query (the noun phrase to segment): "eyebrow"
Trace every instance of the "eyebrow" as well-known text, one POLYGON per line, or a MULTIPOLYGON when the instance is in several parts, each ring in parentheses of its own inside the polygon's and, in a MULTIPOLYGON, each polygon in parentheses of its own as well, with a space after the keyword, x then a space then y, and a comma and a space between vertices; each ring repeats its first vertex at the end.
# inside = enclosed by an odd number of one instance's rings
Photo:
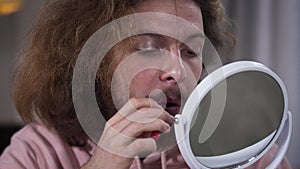
POLYGON ((205 37, 203 33, 199 32, 198 32, 196 33, 195 33, 187 37, 187 40, 186 38, 185 42, 190 41, 197 38, 204 39, 205 39, 205 37))
POLYGON ((164 39, 165 37, 165 36, 160 34, 154 33, 143 33, 135 35, 137 37, 144 36, 148 36, 157 38, 164 39))
MULTIPOLYGON (((143 36, 149 36, 154 38, 165 39, 166 37, 170 37, 168 36, 156 33, 142 33, 140 34, 135 35, 136 37, 143 36)), ((199 32, 192 34, 186 38, 184 42, 192 41, 192 40, 197 38, 204 39, 205 39, 205 37, 203 33, 202 32, 199 32)))

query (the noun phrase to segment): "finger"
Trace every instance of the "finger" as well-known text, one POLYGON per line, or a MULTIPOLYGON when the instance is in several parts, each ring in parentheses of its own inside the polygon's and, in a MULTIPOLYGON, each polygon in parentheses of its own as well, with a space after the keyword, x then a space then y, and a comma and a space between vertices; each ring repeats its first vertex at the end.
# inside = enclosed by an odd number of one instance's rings
POLYGON ((140 136, 143 132, 147 132, 158 131, 162 133, 166 133, 170 131, 170 126, 174 124, 171 117, 167 112, 163 111, 163 113, 157 113, 162 111, 161 109, 153 108, 148 108, 147 111, 136 112, 131 115, 130 117, 126 118, 125 118, 118 123, 111 127, 109 126, 106 127, 106 131, 108 131, 106 135, 110 137, 112 137, 119 134, 120 133, 128 137, 135 137, 133 138, 140 136), (157 119, 156 115, 157 116, 160 115, 157 119), (131 118, 131 120, 128 119, 131 118))
POLYGON ((156 102, 153 99, 149 98, 130 98, 123 107, 119 110, 120 114, 126 117, 132 113, 133 112, 135 112, 142 108, 155 108, 162 109, 162 107, 156 102))
POLYGON ((152 122, 147 120, 151 119, 161 119, 168 123, 171 127, 172 126, 174 122, 174 118, 168 112, 161 108, 142 108, 138 111, 129 115, 127 119, 133 122, 143 123, 147 123, 152 122))
POLYGON ((275 143, 271 148, 264 156, 251 166, 247 169, 258 168, 266 168, 270 163, 273 159, 278 147, 275 143))
POLYGON ((168 150, 166 153, 166 158, 170 160, 167 160, 172 162, 174 167, 176 166, 180 166, 181 165, 186 166, 186 165, 185 161, 180 152, 178 146, 177 146, 173 147, 174 148, 168 150))
POLYGON ((130 157, 134 157, 137 156, 142 158, 145 157, 154 152, 157 150, 157 145, 154 139, 150 138, 141 138, 134 140, 126 149, 126 153, 127 151, 129 155, 130 153, 130 157))
MULTIPOLYGON (((153 122, 157 119, 158 119, 162 120, 168 124, 168 126, 172 126, 173 124, 173 119, 169 113, 161 109, 153 108, 143 108, 143 110, 132 113, 128 118, 124 118, 113 126, 112 127, 113 130, 116 130, 116 132, 122 132, 122 130, 123 130, 133 123, 138 129, 143 129, 143 125, 145 125, 152 122, 156 123, 158 122, 153 122)), ((127 136, 132 136, 136 134, 129 133, 131 134, 127 136)), ((166 132, 164 129, 162 132, 166 132)), ((140 132, 138 135, 141 134, 140 132)), ((162 130, 157 130, 160 131, 162 130)))
POLYGON ((149 98, 130 98, 122 108, 109 120, 108 120, 107 124, 110 126, 112 126, 117 123, 119 122, 129 115, 135 112, 144 107, 147 108, 161 108, 161 106, 156 103, 153 99, 149 98))
POLYGON ((131 137, 135 138, 141 135, 142 133, 147 132, 158 131, 162 133, 166 133, 170 131, 170 125, 164 121, 160 119, 151 119, 147 120, 152 122, 148 123, 132 123, 127 127, 122 130, 121 133, 129 137, 131 137))
POLYGON ((291 169, 290 162, 289 164, 288 160, 286 156, 281 163, 278 169, 291 169))
POLYGON ((133 98, 125 104, 119 112, 108 121, 107 126, 109 127, 113 127, 116 129, 115 130, 119 131, 126 127, 127 126, 132 122, 148 123, 150 121, 143 121, 143 119, 150 118, 159 118, 165 121, 171 126, 172 126, 174 122, 174 118, 159 105, 153 100, 148 98, 144 98, 136 99, 133 98), (131 107, 136 105, 136 108, 131 107), (151 106, 152 107, 147 107, 147 106, 151 106), (132 112, 130 111, 135 111, 136 112, 132 112), (121 113, 124 112, 123 114, 121 113), (123 121, 122 123, 120 122, 123 121))
POLYGON ((144 138, 132 139, 132 141, 127 143, 123 142, 122 140, 123 135, 118 135, 122 137, 117 137, 108 142, 104 145, 100 145, 102 149, 110 153, 121 157, 132 158, 136 157, 137 156, 141 157, 145 157, 150 154, 156 151, 157 147, 155 140, 151 138, 144 138))

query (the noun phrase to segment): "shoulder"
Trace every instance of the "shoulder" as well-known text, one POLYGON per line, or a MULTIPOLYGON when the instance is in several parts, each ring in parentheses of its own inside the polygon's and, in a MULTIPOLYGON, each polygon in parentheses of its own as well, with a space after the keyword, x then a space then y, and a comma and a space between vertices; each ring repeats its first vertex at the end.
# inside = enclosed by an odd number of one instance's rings
POLYGON ((22 141, 30 143, 38 143, 41 141, 47 138, 48 139, 56 139, 54 140, 60 139, 55 130, 50 128, 47 128, 45 125, 37 123, 30 123, 32 124, 28 124, 22 128, 22 129, 15 133, 11 139, 12 142, 17 141, 22 141), (40 140, 41 138, 42 140, 40 140), (37 139, 38 138, 40 139, 37 139))
POLYGON ((36 123, 32 123, 25 126, 20 130, 17 132, 12 136, 10 145, 7 149, 13 149, 11 148, 18 147, 27 148, 29 152, 30 151, 32 151, 36 154, 49 152, 47 153, 49 153, 55 149, 55 147, 59 147, 65 144, 64 142, 55 131, 54 129, 48 128, 45 125, 36 123))
POLYGON ((48 128, 41 124, 33 123, 25 126, 21 130, 14 134, 11 140, 10 144, 3 153, 0 158, 0 168, 63 168, 69 168, 76 167, 76 159, 73 152, 71 147, 65 142, 61 139, 54 129, 48 128))

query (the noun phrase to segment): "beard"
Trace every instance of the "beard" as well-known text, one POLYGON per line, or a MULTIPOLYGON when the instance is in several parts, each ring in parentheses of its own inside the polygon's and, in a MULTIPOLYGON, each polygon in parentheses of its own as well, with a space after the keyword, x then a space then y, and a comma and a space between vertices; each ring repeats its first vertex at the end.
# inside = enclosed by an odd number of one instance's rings
POLYGON ((102 83, 97 79, 96 78, 95 90, 96 98, 98 106, 105 120, 107 121, 114 115, 115 115, 118 110, 115 105, 111 94, 110 85, 103 83, 102 83))

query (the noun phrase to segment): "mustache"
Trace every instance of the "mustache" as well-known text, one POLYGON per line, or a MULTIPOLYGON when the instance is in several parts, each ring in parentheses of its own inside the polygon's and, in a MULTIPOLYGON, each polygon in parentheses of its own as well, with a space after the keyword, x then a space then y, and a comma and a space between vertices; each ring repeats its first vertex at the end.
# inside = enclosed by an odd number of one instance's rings
POLYGON ((153 99, 155 101, 159 104, 162 105, 166 105, 168 100, 170 99, 173 100, 180 100, 182 95, 180 90, 179 87, 168 87, 170 88, 159 89, 155 89, 150 92, 146 97, 149 98, 153 99))
POLYGON ((162 91, 166 94, 167 98, 171 97, 180 98, 181 97, 181 93, 179 88, 178 87, 175 87, 171 88, 167 88, 162 91))

